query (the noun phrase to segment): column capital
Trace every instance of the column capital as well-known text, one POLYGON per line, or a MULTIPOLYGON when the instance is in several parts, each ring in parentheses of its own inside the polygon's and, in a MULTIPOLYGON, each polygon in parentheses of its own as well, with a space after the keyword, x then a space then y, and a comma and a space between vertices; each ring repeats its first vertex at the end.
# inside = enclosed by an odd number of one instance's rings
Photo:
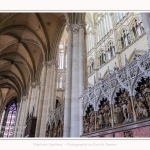
POLYGON ((78 24, 74 24, 72 25, 73 33, 74 34, 78 34, 79 32, 79 25, 78 24))
POLYGON ((39 89, 40 91, 41 87, 41 82, 37 84, 37 89, 39 89))
POLYGON ((67 29, 66 27, 67 32, 70 31, 74 30, 72 29, 72 25, 71 24, 67 24, 67 29))
POLYGON ((79 25, 79 29, 84 29, 85 31, 86 23, 84 21, 80 21, 78 25, 79 25))
POLYGON ((35 88, 36 86, 36 82, 31 82, 30 84, 32 88, 35 88))
POLYGON ((27 100, 27 96, 22 96, 22 100, 25 101, 27 100))
POLYGON ((56 66, 57 69, 58 67, 58 62, 56 60, 52 59, 51 61, 44 62, 44 63, 46 66, 46 68, 51 68, 53 64, 54 65, 56 66))

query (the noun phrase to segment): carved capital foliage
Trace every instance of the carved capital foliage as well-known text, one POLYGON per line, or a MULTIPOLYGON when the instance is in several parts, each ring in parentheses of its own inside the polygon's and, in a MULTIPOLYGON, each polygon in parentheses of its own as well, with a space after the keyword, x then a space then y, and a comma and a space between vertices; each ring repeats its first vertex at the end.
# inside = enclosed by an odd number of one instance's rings
POLYGON ((79 23, 79 28, 83 28, 85 31, 86 23, 82 21, 81 21, 79 23))
POLYGON ((58 62, 52 59, 51 61, 44 62, 45 65, 47 69, 50 69, 54 64, 57 69, 58 67, 58 62))
POLYGON ((31 85, 32 88, 35 88, 36 86, 36 82, 32 82, 31 85))
POLYGON ((66 27, 67 32, 70 31, 74 30, 72 29, 72 25, 71 24, 67 24, 67 29, 66 27))
POLYGON ((79 25, 78 24, 74 24, 72 25, 73 33, 74 34, 78 34, 79 32, 79 25))

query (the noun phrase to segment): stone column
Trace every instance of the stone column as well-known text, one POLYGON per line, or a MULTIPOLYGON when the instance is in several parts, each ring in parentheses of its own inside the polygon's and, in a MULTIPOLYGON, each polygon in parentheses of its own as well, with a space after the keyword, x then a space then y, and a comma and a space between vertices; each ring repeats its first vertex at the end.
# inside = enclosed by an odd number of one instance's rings
POLYGON ((45 87, 44 95, 43 99, 44 97, 42 112, 41 124, 40 125, 39 137, 45 137, 46 128, 46 124, 48 113, 48 107, 49 95, 50 81, 50 77, 51 71, 50 66, 50 62, 49 60, 46 64, 47 70, 46 76, 46 80, 45 87))
POLYGON ((137 121, 136 114, 134 106, 134 104, 133 97, 135 96, 130 96, 131 100, 132 109, 133 113, 133 118, 135 123, 137 121))
POLYGON ((145 31, 147 36, 148 43, 149 49, 150 47, 150 13, 141 13, 142 21, 144 28, 145 31))
POLYGON ((30 102, 29 115, 30 117, 33 116, 33 110, 34 104, 36 93, 36 83, 34 82, 31 83, 32 89, 31 99, 30 102))
POLYGON ((16 136, 17 126, 17 119, 19 115, 20 105, 19 101, 18 103, 17 101, 17 105, 16 118, 15 124, 14 128, 15 126, 13 136, 14 138, 16 136))
MULTIPOLYGON (((87 56, 86 55, 85 49, 86 51, 85 46, 85 24, 81 22, 79 25, 79 56, 78 54, 79 58, 79 96, 80 98, 85 89, 85 85, 86 71, 86 64, 87 66, 86 59, 87 56)), ((82 132, 82 108, 81 110, 82 106, 82 99, 79 99, 79 106, 80 110, 79 117, 80 115, 79 126, 79 133, 81 136, 82 132)), ((95 65, 96 67, 96 63, 95 61, 95 65)))
MULTIPOLYGON (((76 24, 74 24, 73 27, 73 48, 72 65, 72 89, 71 106, 71 127, 70 136, 73 137, 79 137, 79 26, 76 24)), ((82 31, 81 29, 80 33, 82 31)))
POLYGON ((18 120, 17 129, 18 127, 17 137, 22 137, 22 132, 23 120, 25 112, 26 100, 27 99, 23 96, 21 100, 22 102, 20 109, 21 109, 19 113, 20 113, 20 115, 18 119, 20 120, 18 120))
POLYGON ((52 112, 54 108, 54 104, 56 103, 54 103, 56 100, 56 89, 57 91, 56 87, 57 83, 56 85, 57 81, 57 73, 58 65, 57 61, 53 60, 50 61, 51 69, 50 82, 49 95, 50 101, 49 99, 48 108, 48 114, 51 110, 52 112))
POLYGON ((25 128, 26 124, 26 115, 27 111, 26 113, 27 108, 27 104, 28 100, 27 102, 27 96, 23 96, 24 106, 23 105, 24 109, 23 107, 24 111, 23 114, 21 119, 22 119, 21 127, 22 126, 21 130, 22 128, 21 133, 21 137, 25 136, 24 135, 25 128))
POLYGON ((110 104, 111 117, 111 126, 114 127, 114 104, 110 104))
POLYGON ((42 115, 42 111, 44 99, 45 86, 46 82, 46 65, 47 64, 43 63, 43 68, 41 78, 41 83, 40 92, 39 103, 37 117, 37 121, 36 128, 35 137, 39 137, 40 129, 42 115))
POLYGON ((35 108, 34 106, 35 109, 34 110, 33 117, 37 117, 37 114, 39 102, 40 90, 40 85, 37 85, 37 87, 36 92, 37 90, 35 100, 35 106, 34 104, 35 108))
POLYGON ((17 107, 17 113, 15 126, 14 137, 17 137, 18 127, 19 123, 18 125, 19 121, 19 120, 21 113, 22 101, 20 103, 16 103, 18 104, 16 105, 20 107, 17 107))
POLYGON ((70 128, 71 112, 71 95, 72 79, 72 51, 73 34, 71 25, 69 25, 67 26, 68 36, 68 42, 67 57, 67 62, 66 77, 66 81, 65 96, 64 111, 64 124, 63 137, 70 137, 70 128))

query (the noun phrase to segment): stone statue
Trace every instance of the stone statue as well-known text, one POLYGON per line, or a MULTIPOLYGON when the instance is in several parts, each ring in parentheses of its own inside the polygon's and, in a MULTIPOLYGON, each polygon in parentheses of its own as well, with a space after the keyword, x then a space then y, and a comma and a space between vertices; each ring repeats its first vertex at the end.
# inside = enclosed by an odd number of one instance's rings
POLYGON ((94 131, 95 129, 95 127, 94 122, 90 124, 89 131, 90 133, 94 131))
POLYGON ((111 118, 110 115, 111 117, 110 112, 104 112, 104 119, 105 127, 110 127, 111 124, 110 119, 111 118))
POLYGON ((114 107, 114 124, 116 125, 122 123, 123 119, 123 118, 120 106, 117 104, 115 104, 114 107))
POLYGON ((57 130, 57 137, 61 137, 61 128, 59 123, 57 130))
POLYGON ((127 120, 127 106, 124 100, 122 104, 122 109, 124 118, 124 122, 128 121, 127 120))
POLYGON ((88 119, 84 117, 83 120, 83 133, 88 133, 89 132, 89 128, 88 125, 89 127, 88 119))
POLYGON ((57 128, 55 127, 53 131, 53 137, 57 137, 57 128))
POLYGON ((133 117, 132 108, 131 101, 129 99, 127 102, 127 111, 128 121, 131 121, 133 117))
POLYGON ((101 112, 101 111, 98 112, 97 121, 97 128, 100 129, 103 127, 103 116, 101 112))
POLYGON ((146 107, 145 106, 141 106, 143 107, 143 117, 148 117, 148 113, 146 107))
POLYGON ((94 122, 95 121, 95 117, 94 112, 92 108, 90 108, 90 113, 89 114, 90 120, 90 124, 94 122))

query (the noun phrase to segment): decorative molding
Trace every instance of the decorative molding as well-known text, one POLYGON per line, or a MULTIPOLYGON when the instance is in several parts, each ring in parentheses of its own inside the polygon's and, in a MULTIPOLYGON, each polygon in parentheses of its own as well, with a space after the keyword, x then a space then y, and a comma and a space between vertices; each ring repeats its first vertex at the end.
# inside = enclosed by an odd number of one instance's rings
POLYGON ((69 32, 67 31, 72 31, 73 29, 72 30, 72 25, 71 24, 67 24, 67 26, 66 31, 69 32))
POLYGON ((72 25, 73 33, 74 34, 78 34, 79 32, 79 25, 78 24, 74 24, 72 25))
POLYGON ((37 84, 35 83, 37 82, 32 82, 31 84, 32 88, 35 88, 37 84))

